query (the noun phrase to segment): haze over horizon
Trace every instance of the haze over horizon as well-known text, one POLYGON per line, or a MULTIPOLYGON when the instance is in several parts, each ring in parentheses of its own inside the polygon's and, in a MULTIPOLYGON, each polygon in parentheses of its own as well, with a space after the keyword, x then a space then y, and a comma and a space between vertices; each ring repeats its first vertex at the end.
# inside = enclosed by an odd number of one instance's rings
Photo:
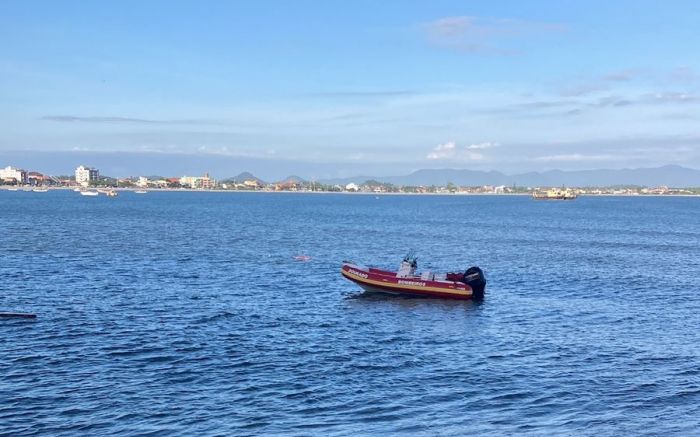
POLYGON ((53 165, 82 155, 113 159, 115 168, 152 164, 154 173, 172 174, 196 165, 190 173, 205 171, 224 162, 240 163, 227 177, 244 170, 325 178, 362 174, 399 175, 423 168, 458 168, 515 173, 531 171, 655 167, 671 163, 700 169, 700 63, 695 46, 700 9, 694 1, 665 2, 637 1, 571 3, 506 1, 495 4, 467 4, 458 1, 426 2, 258 2, 249 4, 224 2, 134 2, 95 3, 27 1, 0 4, 0 142, 0 165, 22 165, 11 158, 44 160, 53 165))

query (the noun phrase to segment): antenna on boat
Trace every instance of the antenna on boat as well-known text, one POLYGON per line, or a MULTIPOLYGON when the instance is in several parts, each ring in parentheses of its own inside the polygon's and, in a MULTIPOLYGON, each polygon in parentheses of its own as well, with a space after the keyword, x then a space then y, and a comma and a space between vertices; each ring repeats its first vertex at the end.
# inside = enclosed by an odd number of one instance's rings
POLYGON ((413 267, 417 267, 417 258, 414 249, 409 249, 408 253, 407 253, 402 261, 407 263, 413 267))

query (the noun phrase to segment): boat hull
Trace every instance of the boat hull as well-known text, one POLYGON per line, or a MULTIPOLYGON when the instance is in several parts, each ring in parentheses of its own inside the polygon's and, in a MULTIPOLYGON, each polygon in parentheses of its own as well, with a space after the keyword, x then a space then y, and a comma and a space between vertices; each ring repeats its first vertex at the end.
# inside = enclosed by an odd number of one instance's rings
POLYGON ((355 283, 367 292, 374 293, 440 298, 446 299, 469 300, 475 298, 473 290, 469 285, 455 281, 444 281, 426 280, 419 277, 397 277, 395 272, 382 271, 378 269, 369 269, 346 263, 341 267, 341 274, 347 279, 355 283))

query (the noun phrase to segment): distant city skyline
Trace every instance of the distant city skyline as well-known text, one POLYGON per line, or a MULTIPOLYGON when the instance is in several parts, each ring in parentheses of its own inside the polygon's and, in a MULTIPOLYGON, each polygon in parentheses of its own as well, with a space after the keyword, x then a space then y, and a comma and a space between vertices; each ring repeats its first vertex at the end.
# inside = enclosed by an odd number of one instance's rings
POLYGON ((128 167, 147 166, 165 175, 210 171, 222 178, 244 170, 283 177, 293 172, 320 179, 361 174, 398 175, 425 168, 463 168, 509 172, 654 167, 672 163, 700 169, 700 65, 696 45, 700 8, 692 1, 548 2, 288 2, 51 2, 28 1, 2 4, 0 29, 0 165, 27 166, 26 160, 44 161, 50 166, 69 161, 68 173, 78 165, 112 166, 119 176, 130 175, 128 167), (93 156, 98 163, 75 158, 93 156), (227 162, 231 174, 219 170, 227 162))

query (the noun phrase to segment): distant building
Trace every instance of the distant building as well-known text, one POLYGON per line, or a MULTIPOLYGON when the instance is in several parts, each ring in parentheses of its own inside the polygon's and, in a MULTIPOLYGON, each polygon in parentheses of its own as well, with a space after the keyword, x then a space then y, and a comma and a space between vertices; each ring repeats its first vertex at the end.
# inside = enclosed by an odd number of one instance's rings
POLYGON ((166 178, 165 181, 166 179, 167 186, 172 187, 177 187, 181 186, 180 178, 166 178))
POLYGON ((88 167, 82 166, 77 167, 75 171, 75 178, 77 183, 84 186, 88 186, 90 182, 95 181, 99 178, 99 171, 94 168, 88 167))
POLYGON ((17 184, 27 184, 27 171, 10 166, 3 169, 0 169, 0 179, 4 182, 13 182, 17 184))
POLYGON ((184 187, 188 187, 193 188, 196 182, 197 178, 198 177, 184 176, 179 179, 179 183, 184 187))
POLYGON ((359 186, 357 184, 353 183, 349 183, 345 186, 345 190, 348 191, 357 191, 359 190, 359 186))
POLYGON ((300 186, 300 184, 296 182, 292 181, 287 181, 285 182, 277 183, 274 187, 276 191, 298 191, 300 186))
POLYGON ((135 184, 136 185, 140 187, 148 187, 149 182, 148 178, 141 176, 140 176, 135 184))
POLYGON ((250 188, 260 188, 263 186, 262 185, 258 180, 254 179, 246 179, 248 180, 244 180, 243 185, 250 188))
POLYGON ((27 175, 27 182, 31 185, 43 185, 50 182, 50 178, 40 173, 36 172, 28 172, 27 175))
POLYGON ((216 182, 214 179, 210 178, 208 173, 205 173, 205 176, 201 178, 201 184, 202 184, 201 188, 206 189, 212 189, 216 187, 216 182))
POLYGON ((211 189, 216 187, 216 182, 214 179, 210 178, 208 173, 205 173, 205 175, 201 177, 184 176, 180 178, 179 183, 183 186, 187 186, 194 189, 211 189))

